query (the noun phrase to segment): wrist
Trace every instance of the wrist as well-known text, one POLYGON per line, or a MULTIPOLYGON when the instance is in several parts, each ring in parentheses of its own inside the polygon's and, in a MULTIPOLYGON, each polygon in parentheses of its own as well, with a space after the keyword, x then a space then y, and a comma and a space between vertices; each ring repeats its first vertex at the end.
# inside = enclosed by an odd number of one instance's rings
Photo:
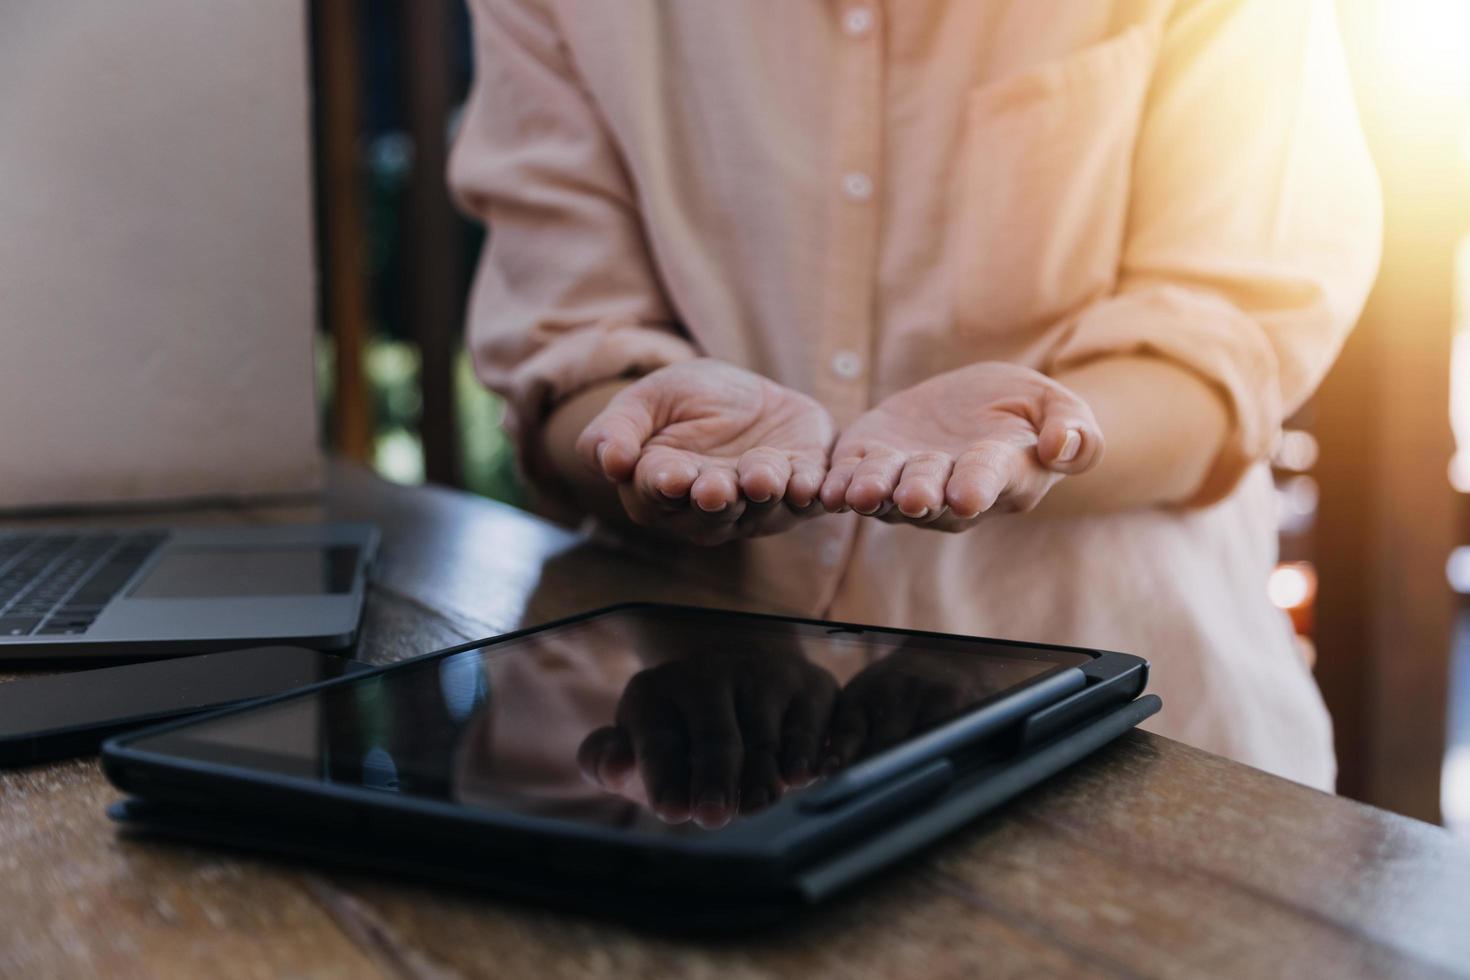
POLYGON ((617 496, 616 487, 584 462, 575 449, 578 436, 620 391, 632 384, 637 379, 619 378, 595 384, 568 397, 553 407, 542 428, 541 437, 534 447, 536 473, 554 482, 557 488, 586 512, 625 525, 627 520, 617 496))
POLYGON ((1120 355, 1091 361, 1055 374, 1055 380, 1072 390, 1091 407, 1107 441, 1107 454, 1093 471, 1062 480, 1038 506, 1039 514, 1065 515, 1184 504, 1196 496, 1227 443, 1232 422, 1224 396, 1200 375, 1168 359, 1139 355, 1120 355))

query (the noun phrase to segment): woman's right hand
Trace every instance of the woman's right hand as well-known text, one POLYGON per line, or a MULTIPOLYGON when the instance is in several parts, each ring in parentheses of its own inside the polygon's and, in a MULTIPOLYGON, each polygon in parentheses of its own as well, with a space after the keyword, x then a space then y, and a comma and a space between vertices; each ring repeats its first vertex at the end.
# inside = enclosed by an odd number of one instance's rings
POLYGON ((575 447, 583 461, 617 485, 622 505, 633 523, 672 537, 706 545, 783 531, 802 518, 821 511, 815 499, 825 477, 836 430, 831 416, 816 400, 751 372, 713 359, 703 358, 663 367, 619 392, 582 432, 575 447))

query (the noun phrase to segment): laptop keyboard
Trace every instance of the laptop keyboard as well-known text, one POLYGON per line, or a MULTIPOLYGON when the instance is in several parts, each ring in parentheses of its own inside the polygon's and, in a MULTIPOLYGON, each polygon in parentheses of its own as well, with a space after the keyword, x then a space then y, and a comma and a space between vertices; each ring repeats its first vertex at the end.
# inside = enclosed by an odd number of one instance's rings
POLYGON ((166 532, 102 533, 57 532, 0 534, 0 637, 83 635, 109 603, 167 537, 166 532))

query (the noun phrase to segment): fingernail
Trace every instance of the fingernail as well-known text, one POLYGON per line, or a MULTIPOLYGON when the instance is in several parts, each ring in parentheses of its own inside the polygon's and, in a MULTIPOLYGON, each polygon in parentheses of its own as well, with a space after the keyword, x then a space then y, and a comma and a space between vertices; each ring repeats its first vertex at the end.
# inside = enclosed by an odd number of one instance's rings
POLYGON ((853 509, 862 516, 872 516, 876 514, 882 505, 877 505, 870 509, 866 510, 859 508, 854 505, 853 509))
POLYGON ((1073 461, 1080 451, 1081 443, 1081 436, 1079 431, 1075 429, 1067 429, 1062 446, 1056 457, 1057 462, 1065 463, 1073 461))
POLYGON ((911 513, 900 508, 901 513, 907 518, 915 520, 921 520, 929 516, 931 510, 927 507, 923 507, 917 513, 911 513))
POLYGON ((606 457, 611 446, 606 440, 598 444, 596 451, 597 465, 598 470, 607 481, 615 483, 620 482, 617 477, 609 472, 606 461, 606 457))
POLYGON ((657 817, 665 823, 674 824, 682 823, 688 820, 690 816, 687 798, 676 792, 668 792, 655 802, 654 811, 657 817))
POLYGON ((728 506, 727 502, 722 501, 718 507, 714 508, 705 507, 703 504, 696 501, 696 503, 703 512, 711 514, 717 514, 723 512, 728 506))
POLYGON ((713 791, 702 795, 693 812, 693 819, 703 828, 712 829, 723 826, 729 822, 730 815, 724 794, 717 791, 713 791))

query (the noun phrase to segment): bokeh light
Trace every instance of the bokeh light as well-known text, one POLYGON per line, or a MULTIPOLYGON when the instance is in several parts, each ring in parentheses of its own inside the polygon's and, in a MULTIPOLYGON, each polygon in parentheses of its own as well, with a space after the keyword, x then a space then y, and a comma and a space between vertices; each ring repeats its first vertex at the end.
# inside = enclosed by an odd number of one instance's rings
POLYGON ((1285 562, 1274 569, 1268 580, 1268 594, 1272 603, 1281 609, 1289 611, 1306 607, 1312 602, 1316 595, 1317 581, 1315 570, 1308 562, 1285 562))

